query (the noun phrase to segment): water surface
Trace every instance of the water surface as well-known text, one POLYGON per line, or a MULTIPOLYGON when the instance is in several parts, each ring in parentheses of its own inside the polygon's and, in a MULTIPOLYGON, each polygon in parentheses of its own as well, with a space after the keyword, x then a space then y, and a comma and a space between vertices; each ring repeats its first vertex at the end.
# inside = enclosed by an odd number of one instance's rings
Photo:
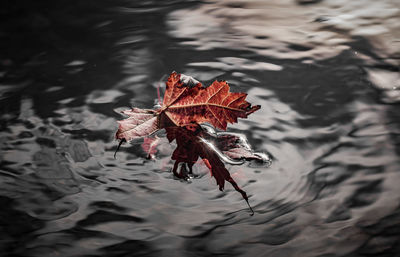
POLYGON ((5 1, 0 9, 0 204, 0 251, 3 256, 325 256, 394 256, 399 252, 400 218, 400 145, 399 10, 397 1, 246 1, 118 1, 40 1, 5 1), (271 166, 248 164, 228 167, 235 180, 249 195, 255 214, 251 217, 241 196, 229 184, 221 193, 205 168, 199 164, 194 171, 198 176, 189 183, 175 179, 170 171, 174 163, 169 158, 175 146, 163 145, 163 151, 153 160, 146 159, 139 143, 122 147, 116 160, 112 158, 118 142, 113 141, 120 110, 127 107, 151 108, 157 96, 157 88, 173 70, 195 77, 207 85, 216 79, 227 80, 233 91, 247 92, 250 103, 262 105, 262 109, 229 128, 231 132, 244 133, 255 151, 268 153, 274 161, 271 166))

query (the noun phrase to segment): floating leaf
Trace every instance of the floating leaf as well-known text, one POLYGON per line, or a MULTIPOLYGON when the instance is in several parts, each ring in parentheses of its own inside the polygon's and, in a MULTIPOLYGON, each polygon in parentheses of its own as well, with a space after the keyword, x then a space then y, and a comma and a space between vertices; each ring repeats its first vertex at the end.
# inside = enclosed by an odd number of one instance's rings
POLYGON ((236 123, 238 118, 247 118, 247 116, 260 108, 260 106, 253 106, 245 100, 247 94, 243 93, 232 93, 228 84, 224 81, 214 81, 208 88, 199 83, 192 87, 185 86, 181 81, 181 75, 173 72, 168 79, 163 105, 160 111, 160 115, 165 115, 177 126, 181 126, 192 123, 209 123, 215 127, 226 131, 227 123, 236 123))
MULTIPOLYGON (((220 190, 224 189, 225 181, 229 182, 244 198, 251 209, 246 192, 241 189, 233 179, 220 158, 226 158, 206 139, 213 137, 198 124, 208 123, 216 128, 226 130, 228 123, 235 123, 240 118, 246 118, 252 113, 260 109, 259 105, 253 106, 245 100, 247 94, 230 92, 230 86, 224 81, 215 81, 208 87, 204 87, 201 83, 189 76, 173 72, 168 79, 165 93, 161 108, 155 110, 134 108, 121 112, 129 117, 118 122, 119 127, 115 137, 121 141, 118 147, 124 142, 148 136, 160 129, 166 129, 167 137, 170 142, 176 139, 177 147, 170 158, 176 161, 172 171, 176 177, 187 179, 188 174, 192 173, 192 168, 199 158, 203 160, 215 179, 220 190)), ((236 136, 230 134, 214 138, 216 146, 227 156, 233 159, 260 159, 236 136)), ((148 157, 152 157, 156 150, 158 138, 145 138, 142 148, 148 153, 148 157)))
POLYGON ((118 130, 116 134, 116 138, 122 140, 129 141, 136 138, 144 137, 150 135, 155 132, 159 129, 158 124, 158 118, 157 113, 153 110, 149 109, 145 109, 133 108, 134 109, 122 111, 122 113, 130 117, 129 118, 119 121, 118 120, 119 126, 118 130))

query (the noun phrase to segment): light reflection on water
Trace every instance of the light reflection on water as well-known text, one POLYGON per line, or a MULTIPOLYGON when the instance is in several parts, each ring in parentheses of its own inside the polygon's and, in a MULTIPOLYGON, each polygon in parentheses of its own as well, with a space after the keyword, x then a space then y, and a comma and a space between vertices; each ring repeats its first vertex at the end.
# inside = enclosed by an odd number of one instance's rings
POLYGON ((314 1, 310 4, 298 4, 305 1, 254 1, 155 2, 147 1, 137 5, 128 1, 96 5, 42 2, 50 11, 29 3, 6 7, 1 23, 0 102, 1 109, 0 200, 2 207, 0 214, 0 252, 13 256, 40 256, 51 254, 66 256, 122 256, 131 254, 149 256, 210 256, 214 254, 241 256, 360 256, 367 255, 392 256, 399 251, 399 134, 399 11, 395 1, 314 1), (173 165, 170 159, 175 144, 162 144, 160 153, 154 161, 146 159, 138 144, 123 147, 114 160, 116 120, 121 118, 116 111, 127 106, 152 108, 159 84, 173 70, 193 76, 207 85, 217 78, 227 80, 234 91, 247 91, 250 103, 262 105, 262 109, 230 128, 232 132, 245 134, 254 150, 270 154, 273 159, 271 167, 251 165, 228 166, 232 176, 247 193, 256 214, 249 218, 246 204, 230 186, 220 192, 206 169, 200 165, 194 168, 195 177, 190 184, 174 179, 169 171, 173 165))

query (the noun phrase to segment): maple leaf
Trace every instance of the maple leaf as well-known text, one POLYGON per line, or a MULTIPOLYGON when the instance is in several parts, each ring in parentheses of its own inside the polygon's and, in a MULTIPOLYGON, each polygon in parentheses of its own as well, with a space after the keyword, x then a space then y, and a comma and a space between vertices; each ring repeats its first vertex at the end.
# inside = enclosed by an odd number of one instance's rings
POLYGON ((118 121, 119 127, 116 133, 116 139, 126 141, 150 135, 160 129, 175 126, 183 126, 192 123, 209 123, 215 127, 226 131, 227 123, 236 123, 238 118, 247 118, 248 115, 260 109, 259 105, 253 106, 245 100, 247 94, 243 93, 235 93, 229 92, 229 85, 224 81, 214 81, 210 86, 206 88, 199 82, 191 77, 173 72, 169 77, 166 83, 166 89, 161 109, 156 110, 135 108, 121 112, 130 117, 126 119, 118 121))
POLYGON ((144 141, 141 146, 142 146, 142 148, 147 154, 147 158, 149 159, 153 159, 155 154, 157 151, 157 146, 160 141, 160 138, 156 136, 154 137, 148 137, 144 138, 144 141))
MULTIPOLYGON (((205 87, 199 82, 195 85, 191 87, 185 86, 181 79, 181 74, 173 72, 168 79, 167 86, 162 107, 160 110, 160 115, 165 115, 177 126, 181 126, 192 123, 209 123, 215 127, 226 131, 227 123, 236 123, 238 118, 247 118, 248 115, 261 108, 259 105, 253 106, 245 100, 247 93, 235 93, 229 92, 229 85, 224 81, 214 81, 209 87, 205 87)), ((187 80, 186 75, 183 79, 187 80)))
POLYGON ((121 112, 130 117, 120 121, 118 121, 119 125, 118 131, 116 133, 116 138, 119 139, 129 141, 132 139, 146 136, 150 135, 155 132, 159 129, 158 123, 158 119, 156 111, 149 109, 132 108, 131 110, 125 110, 121 112))
MULTIPOLYGON (((198 124, 207 123, 219 129, 226 130, 228 123, 235 123, 240 118, 246 118, 250 114, 260 109, 259 105, 253 106, 245 100, 247 94, 230 92, 229 85, 224 81, 214 81, 209 87, 205 87, 199 82, 191 77, 173 72, 168 79, 165 93, 161 108, 155 110, 134 108, 121 112, 129 117, 118 122, 119 127, 115 138, 120 140, 116 153, 123 142, 150 135, 161 129, 166 128, 167 137, 170 142, 176 139, 177 147, 170 158, 175 161, 172 171, 177 178, 187 178, 187 174, 192 172, 193 165, 201 158, 210 171, 221 191, 224 189, 225 181, 229 182, 242 196, 246 201, 250 209, 254 213, 249 204, 246 192, 241 189, 233 179, 220 158, 219 152, 205 139, 212 137, 198 124)), ((241 142, 238 137, 232 135, 217 137, 216 144, 227 156, 233 159, 259 159, 252 153, 251 149, 241 142)), ((156 152, 157 139, 145 139, 142 147, 150 157, 156 152)))
POLYGON ((233 179, 218 155, 212 147, 204 141, 204 133, 207 133, 197 124, 190 124, 183 127, 170 127, 166 129, 167 133, 167 137, 170 142, 176 139, 177 147, 173 153, 171 159, 175 161, 174 166, 172 171, 176 177, 186 179, 187 177, 187 173, 192 173, 192 167, 200 157, 201 158, 215 179, 220 191, 224 190, 225 180, 233 186, 235 190, 239 192, 248 205, 253 215, 254 213, 248 201, 248 197, 245 191, 241 189, 233 179), (189 170, 187 172, 186 164, 189 170), (180 166, 180 163, 185 164, 180 166), (180 171, 177 170, 181 167, 180 171))

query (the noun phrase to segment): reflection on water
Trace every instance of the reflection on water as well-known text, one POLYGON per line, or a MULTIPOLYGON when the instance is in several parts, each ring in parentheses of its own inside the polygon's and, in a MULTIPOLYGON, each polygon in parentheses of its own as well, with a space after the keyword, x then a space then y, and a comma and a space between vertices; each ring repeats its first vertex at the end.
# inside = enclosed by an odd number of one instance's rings
POLYGON ((243 256, 393 256, 399 252, 400 197, 398 186, 400 179, 399 48, 399 11, 397 1, 256 1, 146 1, 139 3, 120 1, 93 3, 78 1, 4 2, 0 17, 0 204, 0 252, 9 256, 41 256, 45 255, 76 256, 201 256, 222 255, 243 256), (234 179, 248 193, 255 215, 251 218, 240 196, 229 185, 220 193, 206 169, 195 168, 195 184, 174 179, 170 171, 174 163, 169 158, 175 146, 164 143, 161 155, 150 161, 136 144, 122 148, 114 161, 116 120, 122 118, 116 113, 120 108, 128 106, 152 108, 161 81, 173 70, 193 76, 206 84, 216 79, 228 80, 233 90, 247 92, 249 102, 262 105, 262 109, 229 129, 233 132, 245 134, 254 150, 270 154, 274 160, 270 167, 251 165, 227 166, 234 179))

